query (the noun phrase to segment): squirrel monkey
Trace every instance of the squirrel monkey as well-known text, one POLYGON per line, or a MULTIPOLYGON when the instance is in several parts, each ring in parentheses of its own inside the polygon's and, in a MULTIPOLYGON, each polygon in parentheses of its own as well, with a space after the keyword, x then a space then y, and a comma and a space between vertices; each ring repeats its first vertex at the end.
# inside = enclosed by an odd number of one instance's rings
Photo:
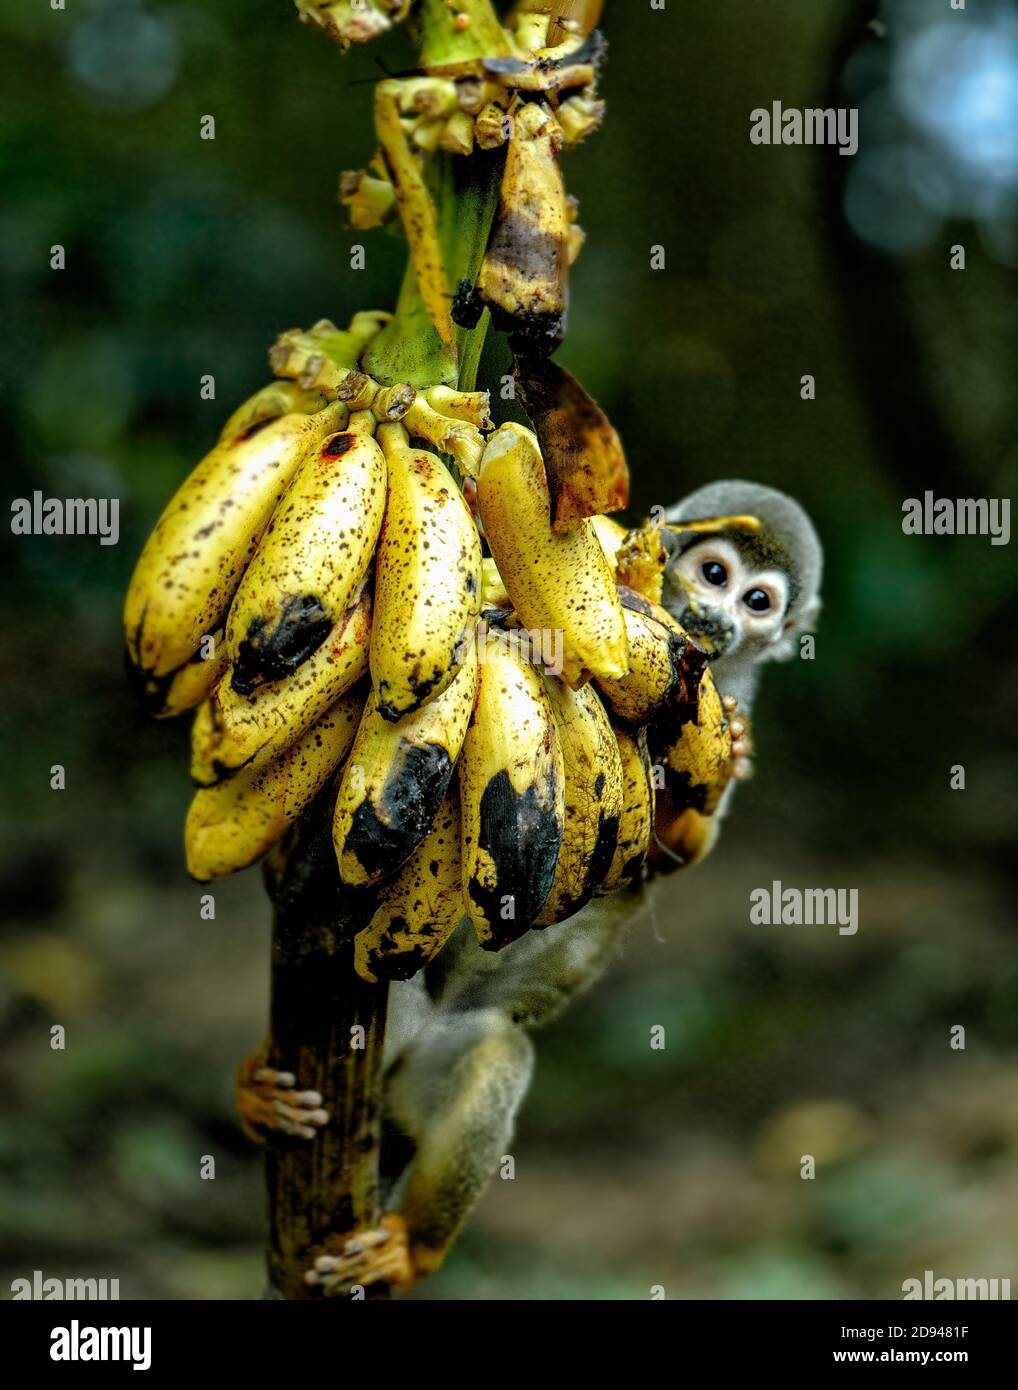
MULTIPOLYGON (((497 953, 480 949, 468 918, 461 922, 444 950, 412 980, 391 984, 385 1048, 385 1126, 380 1169, 387 1215, 378 1231, 352 1232, 343 1254, 319 1257, 306 1277, 326 1294, 345 1294, 352 1285, 406 1285, 438 1268, 511 1143, 517 1112, 529 1086, 535 1058, 529 1032, 557 1016, 573 996, 593 984, 619 949, 644 893, 655 891, 651 885, 597 899, 571 919, 546 930, 530 932, 497 953)), ((729 714, 735 777, 750 755, 747 725, 761 662, 793 655, 799 633, 813 625, 819 612, 822 552, 815 530, 799 504, 774 489, 736 479, 702 488, 668 510, 662 539, 668 552, 661 602, 710 656, 711 671, 729 714), (698 519, 756 517, 758 527, 690 525, 698 519)), ((242 1069, 237 1095, 251 1134, 270 1124, 310 1139, 327 1119, 317 1092, 297 1091, 293 1075, 267 1070, 256 1057, 242 1069)), ((730 782, 712 816, 706 854, 735 784, 730 782)))

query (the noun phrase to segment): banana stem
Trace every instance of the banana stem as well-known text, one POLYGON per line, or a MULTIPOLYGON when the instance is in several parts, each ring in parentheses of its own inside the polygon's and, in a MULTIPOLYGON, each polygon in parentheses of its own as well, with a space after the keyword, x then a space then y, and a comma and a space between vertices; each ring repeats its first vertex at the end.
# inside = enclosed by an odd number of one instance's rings
MULTIPOLYGON (((326 801, 309 812, 277 882, 268 885, 275 902, 272 954, 272 994, 268 1064, 297 1074, 300 1088, 320 1091, 330 1120, 313 1140, 273 1136, 267 1144, 266 1171, 270 1224, 268 1259, 269 1296, 297 1301, 317 1297, 320 1289, 305 1276, 335 1238, 376 1226, 381 1216, 379 1174, 383 1050, 388 983, 368 984, 353 969, 352 939, 361 922, 339 887, 331 839, 331 810, 326 801)), ((451 344, 443 341, 424 302, 409 258, 395 316, 369 343, 360 367, 384 387, 404 383, 423 389, 439 385, 472 390, 489 318, 486 313, 473 330, 455 328, 451 344)), ((476 151, 470 157, 439 153, 429 164, 428 183, 450 296, 460 281, 476 282, 500 192, 504 150, 476 151)), ((458 0, 453 9, 442 0, 421 0, 422 67, 452 65, 507 51, 507 41, 488 0, 458 0), (456 25, 456 14, 467 16, 469 23, 456 25)), ((385 1297, 384 1287, 370 1296, 385 1297)))
POLYGON ((266 1174, 270 1212, 269 1283, 274 1296, 298 1301, 319 1296, 305 1277, 317 1256, 325 1252, 330 1238, 377 1226, 381 1215, 378 1176, 381 1111, 382 1060, 388 985, 368 985, 354 972, 352 947, 338 923, 309 923, 305 912, 276 912, 273 937, 271 1027, 268 1065, 296 1071, 302 1088, 319 1090, 330 1120, 315 1139, 276 1139, 267 1146, 266 1174))

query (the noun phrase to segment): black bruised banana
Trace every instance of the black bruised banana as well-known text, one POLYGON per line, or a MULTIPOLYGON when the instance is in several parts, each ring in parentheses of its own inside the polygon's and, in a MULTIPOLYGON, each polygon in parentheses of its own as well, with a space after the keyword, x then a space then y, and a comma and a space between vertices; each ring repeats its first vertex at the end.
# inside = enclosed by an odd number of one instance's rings
POLYGON ((648 746, 653 763, 663 770, 663 784, 656 798, 655 841, 650 850, 651 867, 665 872, 696 863, 711 851, 720 822, 719 808, 736 772, 729 718, 734 702, 721 697, 704 655, 698 679, 689 665, 687 693, 673 701, 647 728, 648 746))
POLYGON ((617 841, 611 864, 597 892, 600 897, 634 886, 641 881, 654 827, 655 803, 652 769, 644 731, 635 732, 615 727, 623 780, 623 794, 617 841))
POLYGON ((510 634, 490 629, 478 669, 477 696, 458 765, 462 822, 463 890, 466 908, 482 947, 495 951, 522 935, 533 923, 551 890, 565 826, 565 772, 552 708, 541 674, 517 653, 510 634))
POLYGON ((191 777, 199 785, 207 786, 232 776, 244 768, 260 767, 294 741, 368 671, 371 611, 371 586, 366 579, 354 603, 338 620, 324 643, 286 679, 261 685, 248 697, 237 692, 227 670, 211 695, 200 708, 193 723, 191 745, 191 777))
POLYGON ((132 576, 125 603, 124 623, 129 665, 147 703, 158 709, 165 685, 198 651, 203 637, 221 627, 231 601, 272 513, 301 463, 345 418, 345 407, 331 405, 311 415, 294 411, 257 421, 238 434, 221 440, 179 487, 147 541, 132 576))
POLYGON ((439 953, 465 914, 462 879, 459 789, 454 777, 428 833, 391 882, 385 886, 380 903, 367 926, 355 938, 355 968, 362 977, 372 982, 381 978, 403 980, 411 978, 439 953))
POLYGON ((389 425, 378 428, 388 468, 388 494, 376 557, 375 600, 369 666, 380 715, 394 722, 441 693, 452 681, 464 659, 480 604, 482 571, 480 539, 472 515, 452 475, 437 455, 408 445, 408 437, 401 425, 389 425))
POLYGON ((369 431, 375 418, 365 411, 320 442, 302 463, 267 526, 236 593, 227 618, 226 633, 232 664, 230 681, 237 694, 248 695, 264 682, 277 681, 293 672, 320 647, 348 607, 373 557, 385 506, 386 466, 382 452, 369 431))
POLYGON ((471 643, 461 666, 446 689, 395 723, 380 715, 374 689, 369 693, 354 744, 340 782, 334 811, 333 836, 340 876, 347 885, 358 887, 372 884, 393 873, 412 854, 426 834, 447 791, 465 736, 474 704, 477 680, 477 656, 471 643))
POLYGON ((568 268, 570 261, 570 218, 558 157, 563 134, 549 107, 536 100, 515 105, 509 116, 512 122, 497 214, 477 284, 477 298, 490 308, 495 328, 520 335, 550 351, 561 340, 567 303, 568 268))
POLYGON ((562 535, 553 532, 547 477, 536 435, 519 424, 506 423, 490 436, 483 452, 477 483, 477 500, 485 537, 521 625, 531 631, 562 633, 562 679, 575 687, 590 673, 600 679, 619 679, 629 672, 629 659, 626 621, 612 571, 591 519, 582 520, 562 535))
POLYGON ((243 770, 234 777, 197 792, 189 808, 185 828, 185 848, 188 871, 197 881, 206 881, 249 867, 274 846, 324 787, 348 753, 358 727, 364 692, 358 688, 347 693, 288 749, 262 767, 243 770))
POLYGON ((589 901, 609 871, 616 850, 623 807, 623 773, 618 742, 596 691, 590 683, 576 690, 551 676, 545 682, 556 724, 565 777, 565 819, 563 839, 550 892, 533 925, 540 927, 550 926, 572 916, 589 901))

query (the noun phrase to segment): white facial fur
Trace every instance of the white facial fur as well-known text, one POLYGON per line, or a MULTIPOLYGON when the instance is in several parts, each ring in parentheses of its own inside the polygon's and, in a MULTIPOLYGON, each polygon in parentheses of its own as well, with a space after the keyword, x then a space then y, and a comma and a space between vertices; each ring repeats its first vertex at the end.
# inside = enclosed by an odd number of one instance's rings
POLYGON ((727 618, 734 627, 733 638, 724 655, 731 656, 746 641, 759 647, 778 641, 782 634, 788 599, 788 581, 784 573, 775 569, 754 570, 748 567, 736 547, 724 537, 709 537, 687 549, 678 560, 677 573, 692 605, 699 610, 713 610, 727 618), (713 583, 705 575, 704 566, 720 565, 724 572, 723 582, 713 583), (759 612, 746 601, 751 594, 759 604, 766 595, 767 607, 759 612))

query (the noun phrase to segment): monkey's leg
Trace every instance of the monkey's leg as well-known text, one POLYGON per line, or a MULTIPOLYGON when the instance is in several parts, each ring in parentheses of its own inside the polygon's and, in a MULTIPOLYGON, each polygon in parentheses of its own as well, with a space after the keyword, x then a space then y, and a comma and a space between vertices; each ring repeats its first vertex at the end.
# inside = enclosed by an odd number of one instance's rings
POLYGON ((411 1260, 419 1277, 436 1269, 442 1262, 466 1218, 481 1195, 511 1141, 516 1114, 530 1082, 533 1065, 533 1047, 527 1035, 504 1014, 494 1008, 441 1015, 424 1032, 394 1070, 388 1085, 387 1104, 394 1120, 417 1144, 400 1207, 409 1234, 411 1260))
POLYGON ((296 1090, 296 1079, 293 1073, 266 1067, 264 1048, 242 1063, 237 1073, 235 1088, 235 1101, 242 1128, 255 1142, 263 1142, 267 1129, 306 1139, 314 1139, 318 1129, 328 1122, 328 1112, 322 1108, 322 1097, 319 1092, 311 1090, 296 1090))

